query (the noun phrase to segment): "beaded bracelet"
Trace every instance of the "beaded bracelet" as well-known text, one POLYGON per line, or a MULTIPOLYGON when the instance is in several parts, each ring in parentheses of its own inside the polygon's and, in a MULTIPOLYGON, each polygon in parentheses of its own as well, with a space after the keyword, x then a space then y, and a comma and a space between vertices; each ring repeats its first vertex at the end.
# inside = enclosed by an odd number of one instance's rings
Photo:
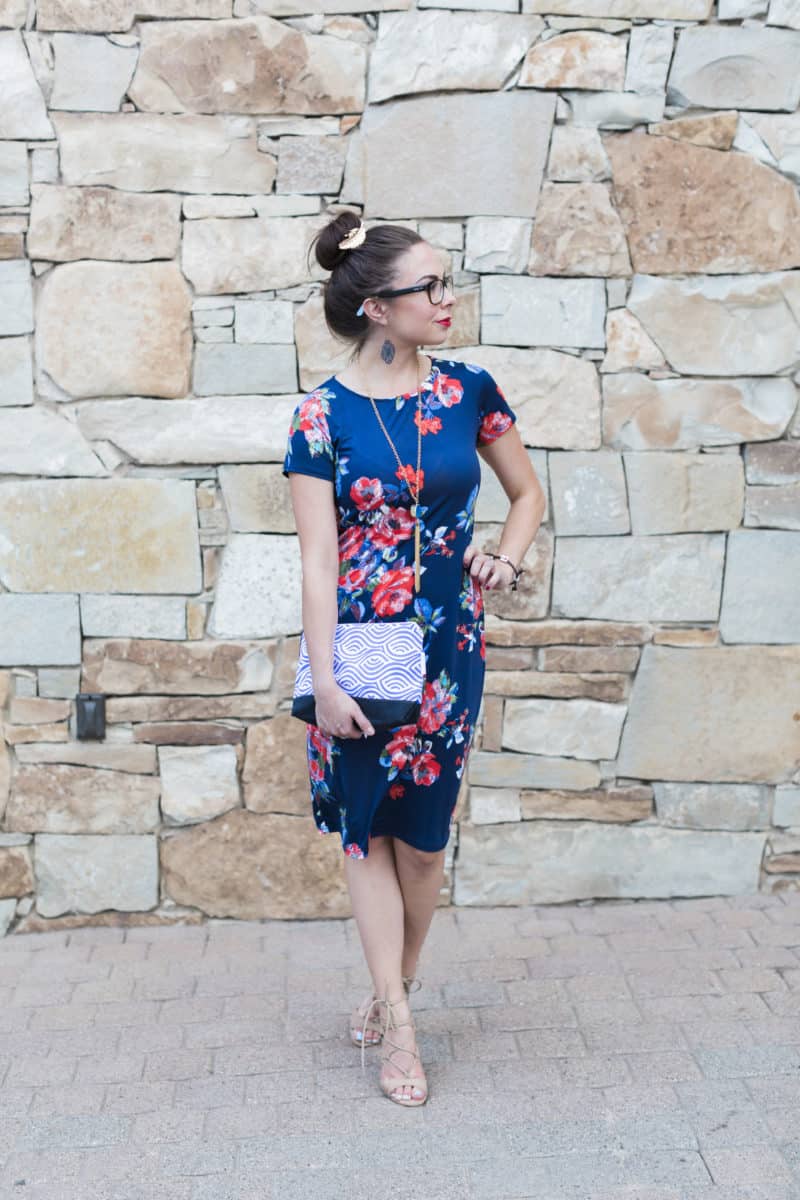
POLYGON ((506 562, 511 566, 515 573, 510 586, 511 590, 517 590, 517 583, 520 576, 526 568, 518 568, 507 555, 500 553, 484 552, 490 557, 506 562))

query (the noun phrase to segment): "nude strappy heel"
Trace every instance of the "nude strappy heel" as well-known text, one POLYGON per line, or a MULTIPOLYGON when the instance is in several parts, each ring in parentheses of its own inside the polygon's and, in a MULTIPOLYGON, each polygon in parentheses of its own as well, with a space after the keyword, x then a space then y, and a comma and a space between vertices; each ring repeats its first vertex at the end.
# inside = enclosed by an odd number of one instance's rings
MULTIPOLYGON (((412 1055, 422 1066, 421 1059, 418 1051, 412 1051, 393 1040, 388 1033, 389 1029, 396 1029, 404 1025, 415 1026, 409 1012, 409 1019, 398 1021, 394 1015, 394 1009, 407 1002, 407 997, 403 1000, 391 1001, 386 997, 374 999, 370 1008, 379 1003, 385 1006, 386 1017, 382 1029, 383 1043, 394 1047, 383 1057, 382 1062, 388 1061, 398 1074, 378 1081, 381 1089, 390 1100, 403 1106, 414 1107, 424 1104, 428 1098, 427 1082, 425 1076, 417 1071, 404 1068, 392 1061, 393 1055, 399 1052, 412 1055), (424 1091, 424 1095, 420 1097, 408 1096, 395 1096, 391 1092, 406 1085, 424 1091)), ((362 1070, 364 1069, 364 1043, 361 1044, 362 1070)))
MULTIPOLYGON (((369 1004, 366 1017, 357 1007, 353 1012, 350 1019, 350 1035, 351 1041, 355 1046, 368 1045, 377 1045, 382 1041, 383 1029, 380 1017, 372 1017, 368 1015, 376 999, 373 991, 365 1002, 369 1004)), ((402 976, 403 985, 407 995, 411 992, 420 990, 422 984, 418 977, 410 976, 402 976), (412 987, 415 982, 418 986, 412 987)))

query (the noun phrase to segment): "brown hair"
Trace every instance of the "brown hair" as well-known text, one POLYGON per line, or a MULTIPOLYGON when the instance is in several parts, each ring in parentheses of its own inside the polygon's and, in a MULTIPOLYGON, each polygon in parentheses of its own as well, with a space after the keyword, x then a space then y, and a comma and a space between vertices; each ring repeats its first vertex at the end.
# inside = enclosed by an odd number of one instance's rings
POLYGON ((351 249, 339 249, 338 243, 362 221, 358 213, 345 209, 319 231, 312 240, 310 248, 314 248, 317 262, 332 274, 323 284, 324 315, 329 329, 334 336, 355 343, 354 355, 360 351, 369 335, 370 320, 366 313, 356 316, 357 310, 364 299, 385 288, 391 287, 396 277, 396 261, 412 245, 425 240, 417 232, 403 225, 386 223, 369 228, 361 245, 351 249))

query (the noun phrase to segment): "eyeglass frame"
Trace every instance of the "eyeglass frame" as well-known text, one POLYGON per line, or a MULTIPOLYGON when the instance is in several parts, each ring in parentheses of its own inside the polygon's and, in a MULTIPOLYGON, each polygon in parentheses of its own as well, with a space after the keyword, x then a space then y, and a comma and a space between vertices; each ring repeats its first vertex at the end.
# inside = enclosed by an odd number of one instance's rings
MULTIPOLYGON (((443 290, 442 295, 443 300, 445 289, 449 289, 454 295, 453 276, 449 272, 440 276, 436 276, 428 282, 397 289, 384 289, 373 294, 378 298, 388 298, 416 292, 428 291, 428 297, 431 304, 441 304, 442 301, 434 302, 429 292, 435 282, 441 282, 443 290)), ((363 315, 365 300, 356 311, 356 315, 363 315)))

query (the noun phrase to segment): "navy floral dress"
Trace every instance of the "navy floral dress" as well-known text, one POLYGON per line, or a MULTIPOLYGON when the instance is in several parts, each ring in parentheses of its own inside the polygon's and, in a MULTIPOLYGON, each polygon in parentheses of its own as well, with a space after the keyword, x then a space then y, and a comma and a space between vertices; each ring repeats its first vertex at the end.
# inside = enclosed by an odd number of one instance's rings
POLYGON ((337 512, 339 561, 338 622, 417 620, 423 628, 427 675, 418 721, 364 738, 329 737, 313 724, 307 725, 307 751, 313 816, 320 833, 340 832, 344 854, 360 858, 368 856, 369 836, 392 835, 423 851, 438 851, 445 848, 483 692, 485 664, 483 590, 463 565, 463 554, 472 537, 475 504, 480 484, 480 463, 475 446, 494 442, 517 420, 492 374, 479 366, 431 356, 433 366, 422 385, 420 527, 421 592, 414 594, 414 522, 410 512, 417 455, 417 392, 375 400, 403 465, 401 471, 368 399, 331 377, 303 397, 293 412, 283 469, 332 481, 337 512))

